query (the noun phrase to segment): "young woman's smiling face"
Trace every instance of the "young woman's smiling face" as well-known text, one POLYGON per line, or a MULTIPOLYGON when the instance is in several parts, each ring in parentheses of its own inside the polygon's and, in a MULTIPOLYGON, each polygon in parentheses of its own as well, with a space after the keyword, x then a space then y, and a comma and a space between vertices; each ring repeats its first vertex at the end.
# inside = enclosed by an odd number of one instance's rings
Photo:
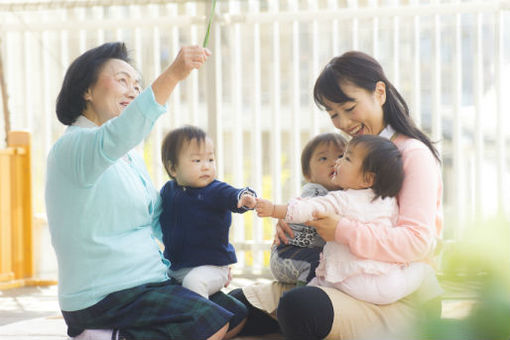
POLYGON ((351 83, 342 83, 340 87, 343 92, 353 100, 342 103, 337 103, 324 99, 325 107, 335 127, 343 131, 351 136, 362 135, 377 135, 385 128, 382 106, 386 100, 385 86, 383 82, 378 82, 375 91, 371 92, 355 85, 351 83))

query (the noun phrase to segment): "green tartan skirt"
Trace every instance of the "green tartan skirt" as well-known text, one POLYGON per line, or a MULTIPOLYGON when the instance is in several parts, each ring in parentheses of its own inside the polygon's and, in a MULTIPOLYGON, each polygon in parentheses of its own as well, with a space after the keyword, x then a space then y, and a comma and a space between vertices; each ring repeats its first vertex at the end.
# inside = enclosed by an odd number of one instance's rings
POLYGON ((146 284, 112 293, 96 304, 85 309, 76 311, 61 311, 68 327, 68 335, 72 337, 77 336, 86 329, 111 329, 118 330, 120 335, 130 340, 150 340, 167 339, 198 340, 208 338, 229 322, 229 329, 236 327, 247 315, 247 309, 241 302, 221 291, 211 296, 208 300, 193 292, 169 281, 146 284))

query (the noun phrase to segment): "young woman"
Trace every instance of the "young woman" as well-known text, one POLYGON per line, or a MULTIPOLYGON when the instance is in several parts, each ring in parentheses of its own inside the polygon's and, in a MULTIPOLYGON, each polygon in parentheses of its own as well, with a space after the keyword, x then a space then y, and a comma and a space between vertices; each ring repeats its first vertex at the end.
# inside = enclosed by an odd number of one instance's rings
MULTIPOLYGON (((334 126, 351 136, 362 135, 379 135, 390 139, 396 144, 402 155, 405 178, 397 198, 399 206, 398 222, 393 226, 378 225, 377 221, 369 223, 335 214, 315 214, 316 219, 307 223, 315 228, 325 241, 347 245, 352 253, 361 258, 389 262, 405 263, 414 262, 431 262, 436 240, 440 236, 442 228, 442 185, 439 154, 428 137, 417 128, 410 117, 407 104, 385 75, 381 65, 373 58, 363 53, 352 51, 332 59, 325 67, 317 79, 314 89, 314 98, 317 104, 328 113, 334 126)), ((353 339, 383 332, 399 334, 405 326, 409 325, 425 303, 433 300, 442 293, 435 276, 432 272, 426 277, 418 290, 409 296, 389 305, 378 305, 354 299, 336 288, 316 287, 294 287, 275 283, 265 286, 253 286, 231 292, 248 306, 249 314, 245 334, 257 328, 272 332, 279 327, 287 339, 353 339), (278 325, 272 321, 263 313, 276 313, 278 325)), ((292 234, 286 224, 278 223, 276 242, 287 242, 286 233, 292 234)))

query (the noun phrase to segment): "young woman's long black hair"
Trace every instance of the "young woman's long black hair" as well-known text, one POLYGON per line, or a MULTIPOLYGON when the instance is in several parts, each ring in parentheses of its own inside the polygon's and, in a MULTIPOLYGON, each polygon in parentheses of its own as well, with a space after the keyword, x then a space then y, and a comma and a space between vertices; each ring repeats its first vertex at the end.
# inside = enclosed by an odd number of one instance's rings
POLYGON ((410 116, 408 107, 404 99, 387 78, 382 67, 375 59, 364 53, 357 51, 350 51, 332 59, 325 67, 316 81, 314 88, 314 100, 318 107, 325 109, 325 100, 337 103, 342 103, 353 100, 344 93, 339 85, 342 83, 351 83, 361 88, 363 88, 371 92, 375 91, 376 85, 378 81, 382 81, 385 85, 386 89, 386 100, 383 106, 383 118, 385 123, 390 125, 397 132, 406 136, 420 140, 428 147, 436 159, 440 161, 439 153, 431 141, 415 124, 410 116))

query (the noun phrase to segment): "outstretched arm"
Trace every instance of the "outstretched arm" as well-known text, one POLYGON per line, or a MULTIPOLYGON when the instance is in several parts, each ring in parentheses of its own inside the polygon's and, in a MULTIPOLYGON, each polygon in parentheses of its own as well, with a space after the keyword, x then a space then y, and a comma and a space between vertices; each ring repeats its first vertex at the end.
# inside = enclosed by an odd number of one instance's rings
POLYGON ((246 208, 250 209, 254 209, 256 205, 256 197, 251 194, 252 193, 247 192, 241 196, 238 202, 237 208, 245 207, 246 208))
POLYGON ((255 209, 259 217, 271 217, 279 219, 284 219, 287 213, 287 209, 288 205, 277 205, 268 200, 260 198, 257 198, 257 203, 255 209))

